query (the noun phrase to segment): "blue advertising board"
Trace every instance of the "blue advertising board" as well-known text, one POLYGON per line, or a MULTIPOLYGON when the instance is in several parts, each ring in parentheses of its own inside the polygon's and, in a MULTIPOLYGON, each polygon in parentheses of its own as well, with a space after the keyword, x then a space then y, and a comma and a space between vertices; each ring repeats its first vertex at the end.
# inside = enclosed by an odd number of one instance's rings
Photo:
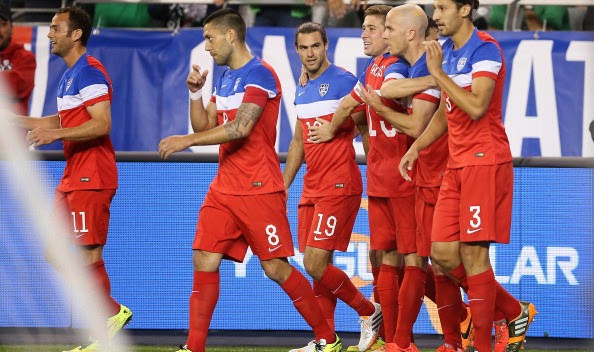
MULTIPOLYGON (((527 335, 535 336, 594 338, 594 252, 593 201, 594 169, 576 168, 515 168, 515 185, 511 245, 492 245, 491 256, 497 280, 517 298, 533 302, 540 314, 527 335)), ((118 162, 120 186, 112 204, 110 232, 105 258, 111 278, 113 296, 134 311, 133 329, 188 329, 188 300, 192 285, 192 245, 199 208, 217 168, 215 163, 118 162)), ((71 302, 64 302, 52 269, 44 261, 43 250, 32 229, 35 218, 22 213, 22 200, 12 191, 6 177, 0 177, 0 302, 4 308, 0 318, 0 326, 79 327, 77 312, 72 313, 71 302)), ((243 263, 224 262, 221 269, 221 295, 211 325, 212 329, 235 330, 309 330, 294 308, 290 300, 277 285, 265 277, 256 257, 249 253, 243 263)), ((372 297, 372 277, 368 261, 369 236, 366 201, 364 196, 347 253, 336 253, 335 262, 367 297, 372 297)), ((439 333, 435 304, 426 299, 415 327, 415 333, 439 333)), ((47 195, 40 195, 40 202, 50 206, 48 196, 59 181, 64 165, 61 161, 37 162, 47 176, 47 195)), ((337 331, 358 331, 357 314, 340 302, 335 313, 337 331)), ((297 205, 302 185, 303 168, 290 190, 288 206, 290 222, 295 238, 297 205)), ((301 253, 290 259, 291 263, 304 272, 301 253)), ((0 175, 4 175, 9 163, 0 160, 0 175)), ((365 165, 360 169, 365 176, 365 165)))

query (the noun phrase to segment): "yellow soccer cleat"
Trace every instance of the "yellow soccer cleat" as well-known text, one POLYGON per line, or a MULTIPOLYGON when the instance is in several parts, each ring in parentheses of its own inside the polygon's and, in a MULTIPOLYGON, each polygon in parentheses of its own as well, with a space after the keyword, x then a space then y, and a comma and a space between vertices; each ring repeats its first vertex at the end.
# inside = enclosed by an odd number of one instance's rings
POLYGON ((112 337, 125 327, 131 320, 133 315, 132 311, 123 305, 120 305, 120 311, 115 315, 111 317, 107 320, 107 326, 109 334, 109 337, 112 337))
MULTIPOLYGON (((385 351, 385 342, 380 336, 376 341, 366 352, 370 352, 374 351, 381 352, 383 348, 385 351)), ((347 348, 347 352, 360 352, 358 348, 358 346, 354 345, 355 346, 350 346, 347 348)))
POLYGON ((506 352, 519 352, 522 348, 525 342, 525 337, 530 324, 533 320, 535 315, 538 313, 532 303, 520 301, 521 309, 521 314, 516 318, 508 323, 509 339, 506 348, 506 352))

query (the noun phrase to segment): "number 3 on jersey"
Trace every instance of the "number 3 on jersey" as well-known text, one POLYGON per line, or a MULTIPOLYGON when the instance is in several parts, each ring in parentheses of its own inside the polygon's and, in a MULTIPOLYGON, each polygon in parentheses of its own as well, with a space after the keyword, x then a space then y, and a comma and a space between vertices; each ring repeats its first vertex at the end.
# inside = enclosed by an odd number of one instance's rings
POLYGON ((325 226, 327 228, 321 231, 324 221, 324 214, 318 212, 318 221, 316 229, 313 232, 314 236, 314 240, 319 241, 328 239, 333 236, 336 228, 337 222, 337 218, 333 215, 326 217, 325 226))

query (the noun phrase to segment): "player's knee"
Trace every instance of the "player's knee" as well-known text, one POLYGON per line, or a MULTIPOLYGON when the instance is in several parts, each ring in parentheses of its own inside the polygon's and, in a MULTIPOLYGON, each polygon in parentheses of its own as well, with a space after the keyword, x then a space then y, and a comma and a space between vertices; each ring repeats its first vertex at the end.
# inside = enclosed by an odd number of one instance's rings
POLYGON ((288 278, 292 271, 292 267, 287 263, 289 262, 279 259, 271 259, 273 260, 261 261, 261 265, 263 269, 266 276, 270 279, 280 284, 284 282, 288 278))
POLYGON ((304 261, 304 265, 305 269, 309 276, 313 278, 314 280, 319 281, 323 275, 327 266, 328 265, 324 262, 319 262, 311 260, 312 261, 304 261))

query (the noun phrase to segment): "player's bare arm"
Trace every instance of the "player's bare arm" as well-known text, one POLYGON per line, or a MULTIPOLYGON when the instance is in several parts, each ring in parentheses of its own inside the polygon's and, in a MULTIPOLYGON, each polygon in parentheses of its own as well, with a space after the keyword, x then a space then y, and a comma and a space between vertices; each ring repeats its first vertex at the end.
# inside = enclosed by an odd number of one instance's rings
POLYGON ((445 133, 446 133, 448 128, 447 123, 447 118, 445 112, 445 104, 443 98, 440 103, 439 107, 431 119, 428 125, 421 135, 420 135, 402 158, 398 168, 402 177, 409 182, 412 181, 407 171, 411 171, 420 151, 430 145, 445 133))
POLYGON ((471 91, 467 91, 456 84, 442 69, 443 51, 441 45, 437 42, 433 41, 423 42, 426 47, 427 57, 427 66, 430 73, 436 80, 439 86, 456 105, 469 115, 470 119, 477 120, 482 118, 487 111, 495 86, 495 80, 487 77, 477 77, 472 80, 472 84, 471 91))
POLYGON ((38 118, 13 114, 9 114, 9 123, 20 128, 27 130, 32 130, 37 128, 48 129, 55 129, 60 128, 60 123, 59 116, 56 114, 38 118))
POLYGON ((350 115, 354 122, 361 137, 363 147, 365 155, 367 156, 369 148, 369 130, 367 121, 366 112, 364 111, 360 111, 350 115))
POLYGON ((360 104, 349 94, 342 99, 334 114, 331 122, 316 117, 316 121, 320 123, 320 126, 313 125, 309 127, 308 138, 314 143, 321 143, 329 141, 334 138, 336 132, 348 119, 356 107, 360 104))
POLYGON ((424 77, 415 78, 395 79, 389 80, 384 82, 380 90, 381 96, 388 99, 397 99, 407 97, 415 94, 438 86, 434 76, 426 76, 424 77))
POLYGON ((57 128, 50 129, 42 128, 34 128, 27 136, 27 143, 36 147, 52 143, 57 140, 80 142, 95 139, 107 135, 111 132, 111 105, 109 101, 102 101, 86 108, 92 119, 78 126, 69 128, 59 128, 59 123, 57 128))
POLYGON ((208 130, 187 135, 177 135, 164 138, 159 145, 159 154, 164 160, 173 153, 181 151, 193 146, 213 145, 220 144, 247 137, 251 132, 253 127, 260 117, 263 108, 254 103, 242 103, 238 108, 235 119, 227 123, 208 130))
POLYGON ((201 72, 201 68, 197 65, 192 65, 192 69, 187 78, 186 83, 190 92, 190 118, 193 131, 198 132, 214 128, 217 124, 216 105, 210 101, 207 105, 205 109, 203 101, 200 93, 206 81, 208 70, 201 72), (192 95, 197 96, 199 97, 192 97, 192 95))
POLYGON ((286 162, 285 167, 283 171, 283 177, 285 189, 288 189, 291 185, 304 160, 304 156, 303 135, 302 127, 300 122, 296 120, 294 135, 292 140, 290 144, 286 162))

